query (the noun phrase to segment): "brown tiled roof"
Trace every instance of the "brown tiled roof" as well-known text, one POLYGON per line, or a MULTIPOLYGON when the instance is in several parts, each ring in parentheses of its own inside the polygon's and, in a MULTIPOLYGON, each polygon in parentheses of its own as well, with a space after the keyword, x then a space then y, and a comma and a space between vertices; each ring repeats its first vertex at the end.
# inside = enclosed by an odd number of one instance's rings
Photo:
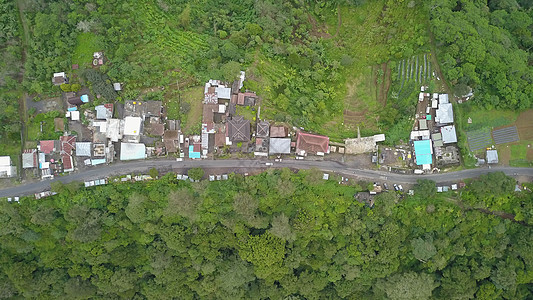
POLYGON ((218 104, 204 104, 203 107, 203 115, 202 122, 205 123, 212 123, 214 120, 214 112, 217 111, 218 111, 218 104))
POLYGON ((281 126, 272 126, 270 129, 270 137, 286 137, 286 131, 285 127, 281 126))
POLYGON ((241 116, 236 116, 232 120, 227 121, 228 127, 228 135, 231 141, 236 142, 246 142, 250 140, 250 121, 245 119, 241 116))
POLYGON ((303 150, 308 153, 315 153, 320 152, 327 153, 329 148, 329 137, 300 132, 299 131, 297 138, 296 151, 299 152, 303 150))
POLYGON ((54 77, 53 80, 54 84, 58 85, 62 84, 66 82, 66 79, 63 77, 54 77))
POLYGON ((164 124, 161 124, 157 123, 155 124, 151 124, 149 128, 150 132, 150 134, 158 136, 162 136, 163 135, 165 131, 164 130, 164 124))
POLYGON ((75 148, 76 137, 74 136, 62 136, 60 137, 61 147, 61 151, 66 153, 70 155, 72 154, 72 152, 75 148))
POLYGON ((72 95, 74 96, 68 96, 67 99, 68 103, 72 104, 73 105, 82 105, 83 103, 83 102, 80 97, 81 96, 72 95))
POLYGON ((62 153, 61 155, 61 159, 63 163, 63 166, 64 170, 69 170, 73 168, 72 158, 71 155, 70 155, 66 153, 62 153))
POLYGON ((223 147, 225 144, 225 133, 221 132, 217 132, 216 134, 215 132, 215 146, 219 147, 223 147))
POLYGON ((179 135, 177 130, 167 130, 164 132, 163 139, 166 140, 177 140, 179 135))
POLYGON ((244 97, 245 97, 244 93, 239 93, 238 96, 237 104, 240 105, 244 105, 244 97))
POLYGON ((200 143, 194 143, 193 146, 193 151, 196 152, 201 152, 201 148, 202 144, 200 143))
POLYGON ((177 148, 175 142, 175 140, 168 139, 165 139, 164 142, 165 147, 167 152, 171 153, 172 152, 177 152, 177 148))

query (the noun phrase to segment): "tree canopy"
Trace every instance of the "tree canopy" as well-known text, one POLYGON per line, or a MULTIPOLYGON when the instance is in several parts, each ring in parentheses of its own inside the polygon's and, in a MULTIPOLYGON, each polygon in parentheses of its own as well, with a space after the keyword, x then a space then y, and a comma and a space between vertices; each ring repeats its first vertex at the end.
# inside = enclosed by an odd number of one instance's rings
MULTIPOLYGON (((19 205, 0 200, 0 219, 3 225, 0 229, 0 296, 10 298, 65 298, 88 299, 98 298, 219 299, 346 299, 472 299, 526 299, 531 296, 533 279, 533 238, 532 226, 456 205, 448 199, 467 203, 471 197, 484 195, 480 185, 495 180, 508 180, 504 175, 493 175, 474 181, 463 193, 466 197, 454 193, 408 196, 399 203, 393 192, 377 195, 373 209, 355 201, 353 195, 361 189, 359 185, 339 185, 336 180, 316 179, 317 170, 301 171, 295 174, 286 168, 246 177, 232 174, 228 181, 200 182, 177 181, 172 173, 157 180, 133 183, 113 182, 107 185, 88 188, 72 185, 55 186, 59 194, 38 200, 23 197, 19 205)), ((515 192, 502 188, 497 197, 515 198, 515 192)), ((532 202, 531 192, 519 196, 532 202)), ((421 190, 427 189, 431 183, 423 180, 421 190)))

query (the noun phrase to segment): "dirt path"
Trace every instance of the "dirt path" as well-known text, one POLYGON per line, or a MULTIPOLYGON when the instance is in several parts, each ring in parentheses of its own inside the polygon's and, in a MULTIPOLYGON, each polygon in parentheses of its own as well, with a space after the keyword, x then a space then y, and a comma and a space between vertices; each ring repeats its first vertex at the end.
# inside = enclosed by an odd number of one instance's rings
MULTIPOLYGON (((435 40, 434 35, 431 30, 429 20, 427 22, 427 29, 430 40, 430 49, 431 51, 429 60, 433 63, 433 68, 435 72, 442 82, 445 88, 446 92, 450 95, 454 95, 452 90, 449 85, 442 73, 440 65, 437 59, 436 44, 435 40)), ((454 101, 454 97, 450 97, 452 98, 450 99, 454 101)))

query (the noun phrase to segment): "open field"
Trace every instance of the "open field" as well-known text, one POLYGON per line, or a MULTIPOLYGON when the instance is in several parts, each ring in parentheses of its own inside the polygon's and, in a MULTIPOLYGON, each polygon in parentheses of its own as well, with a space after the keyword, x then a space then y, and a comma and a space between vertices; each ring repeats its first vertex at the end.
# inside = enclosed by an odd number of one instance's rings
MULTIPOLYGON (((186 88, 182 93, 181 97, 181 101, 188 104, 190 108, 189 109, 186 115, 181 115, 182 127, 183 132, 187 133, 191 131, 199 123, 201 123, 202 117, 202 107, 203 93, 204 89, 203 86, 197 86, 195 87, 186 88)), ((173 116, 179 115, 179 105, 172 105, 166 104, 169 109, 169 115, 170 113, 170 109, 174 110, 173 116)), ((175 100, 178 101, 177 97, 175 100)))
POLYGON ((458 120, 458 125, 457 130, 466 133, 470 150, 479 157, 484 157, 485 149, 494 145, 498 152, 500 165, 522 167, 528 167, 532 166, 533 158, 533 121, 533 109, 527 110, 522 112, 518 112, 507 110, 484 110, 472 107, 470 103, 456 105, 457 110, 455 115, 463 119, 458 120), (471 125, 467 123, 469 117, 472 121, 471 125), (519 134, 517 139, 516 132, 519 134))
POLYGON ((92 63, 93 53, 99 51, 103 50, 103 45, 98 36, 90 32, 78 34, 77 39, 77 44, 72 54, 72 64, 79 64, 80 68, 87 67, 92 63))

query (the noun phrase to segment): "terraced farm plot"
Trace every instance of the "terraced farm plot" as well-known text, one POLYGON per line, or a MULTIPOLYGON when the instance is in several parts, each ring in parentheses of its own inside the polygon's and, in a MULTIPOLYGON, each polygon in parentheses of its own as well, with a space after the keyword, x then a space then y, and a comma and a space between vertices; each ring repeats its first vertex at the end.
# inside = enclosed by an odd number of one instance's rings
POLYGON ((400 87, 398 94, 400 94, 405 82, 412 80, 418 83, 424 83, 433 78, 431 62, 428 56, 428 52, 424 54, 418 55, 402 60, 398 65, 398 75, 397 80, 401 82, 400 87))
POLYGON ((483 128, 485 129, 481 129, 473 131, 467 132, 467 139, 469 147, 471 151, 475 151, 483 149, 488 147, 492 145, 493 141, 492 139, 490 130, 487 128, 483 128))
POLYGON ((501 144, 514 142, 519 141, 519 137, 517 127, 515 126, 510 126, 512 127, 507 127, 495 130, 492 131, 492 134, 495 144, 501 144))

